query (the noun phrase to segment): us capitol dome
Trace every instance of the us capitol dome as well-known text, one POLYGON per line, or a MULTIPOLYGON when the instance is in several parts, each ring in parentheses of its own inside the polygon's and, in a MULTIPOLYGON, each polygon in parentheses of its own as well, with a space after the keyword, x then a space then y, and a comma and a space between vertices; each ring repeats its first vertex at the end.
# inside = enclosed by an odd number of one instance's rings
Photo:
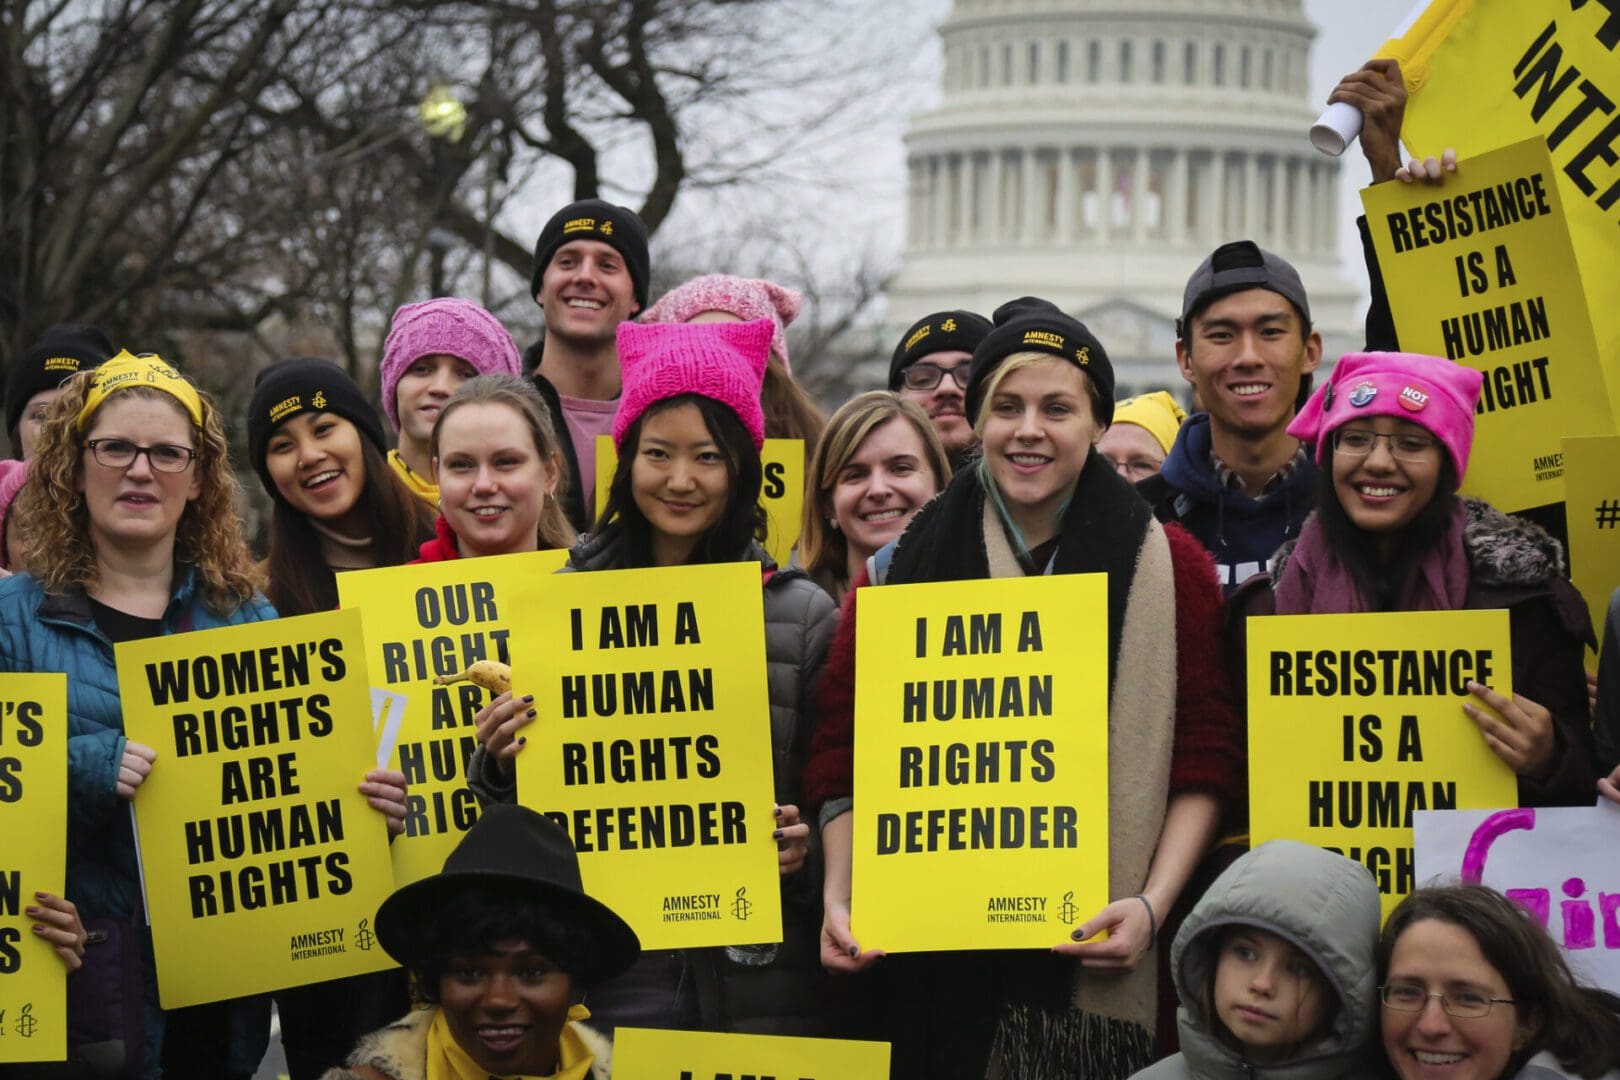
POLYGON ((943 97, 937 108, 913 117, 907 136, 907 229, 902 268, 886 290, 892 342, 909 323, 929 312, 961 306, 987 315, 1003 301, 1026 294, 1047 297, 1088 324, 1109 351, 1122 396, 1156 387, 1185 388, 1174 362, 1174 325, 1186 280, 1201 259, 1226 240, 1249 238, 1289 259, 1302 275, 1329 360, 1360 346, 1359 289, 1345 279, 1339 266, 1338 163, 1312 149, 1306 133, 1321 107, 1309 99, 1308 56, 1315 33, 1298 0, 957 0, 939 30, 943 51, 943 97))

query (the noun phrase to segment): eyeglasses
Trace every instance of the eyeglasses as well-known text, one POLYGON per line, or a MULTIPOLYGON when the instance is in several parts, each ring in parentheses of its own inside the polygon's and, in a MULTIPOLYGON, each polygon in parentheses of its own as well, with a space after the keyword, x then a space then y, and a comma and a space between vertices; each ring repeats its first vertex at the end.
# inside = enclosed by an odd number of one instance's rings
POLYGON ((161 443, 148 446, 139 445, 124 439, 108 438, 87 440, 82 445, 91 451, 96 461, 104 467, 118 469, 129 468, 140 454, 145 454, 150 465, 156 471, 171 473, 184 472, 196 457, 196 451, 187 447, 161 443))
POLYGON ((965 390, 969 380, 970 361, 964 361, 949 369, 944 368, 936 364, 924 361, 915 363, 905 368, 902 374, 905 387, 914 390, 931 390, 938 386, 945 374, 949 373, 959 388, 965 390))
POLYGON ((1399 1012, 1420 1013, 1426 1009, 1430 998, 1439 998, 1445 1014, 1459 1018, 1480 1018, 1489 1014, 1494 1004, 1515 1004, 1513 999, 1492 998, 1478 992, 1460 991, 1445 993, 1427 991, 1418 986, 1409 984, 1394 984, 1380 987, 1380 996, 1385 1007, 1399 1012))
POLYGON ((1362 457, 1370 455, 1379 440, 1386 440, 1392 457, 1398 460, 1411 462, 1425 460, 1427 455, 1438 445, 1437 440, 1425 435, 1405 434, 1384 434, 1362 429, 1340 429, 1333 434, 1335 452, 1349 456, 1362 457))

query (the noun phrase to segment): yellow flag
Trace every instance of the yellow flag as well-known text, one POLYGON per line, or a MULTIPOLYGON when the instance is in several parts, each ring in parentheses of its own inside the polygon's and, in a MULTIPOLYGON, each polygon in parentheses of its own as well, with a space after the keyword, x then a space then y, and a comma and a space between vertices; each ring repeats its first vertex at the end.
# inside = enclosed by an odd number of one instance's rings
POLYGON ((1512 693, 1508 612, 1494 610, 1254 617, 1247 621, 1248 728, 1250 832, 1253 846, 1278 837, 1316 844, 1365 864, 1379 883, 1386 914, 1414 885, 1412 815, 1418 810, 1516 807, 1518 786, 1510 769, 1488 748, 1476 725, 1461 709, 1471 679, 1510 697, 1512 693))
POLYGON ((26 914, 26 907, 36 904, 35 892, 64 896, 67 819, 67 745, 66 676, 62 674, 0 674, 0 842, 0 1063, 62 1061, 66 1053, 66 968, 54 948, 31 931, 35 920, 26 914))
POLYGON ((818 1077, 833 1080, 888 1080, 890 1049, 887 1043, 848 1040, 630 1028, 620 1027, 614 1032, 613 1075, 616 1080, 705 1080, 758 1078, 762 1080, 818 1077))
POLYGON ((1597 635, 1603 635, 1610 595, 1620 584, 1620 474, 1620 435, 1595 438, 1568 438, 1563 441, 1570 568, 1571 578, 1588 605, 1597 635))
POLYGON ((516 757, 519 801, 555 820, 568 832, 578 853, 585 888, 630 923, 648 949, 780 942, 780 889, 775 826, 770 707, 767 682, 760 564, 750 562, 555 575, 547 580, 543 599, 513 625, 514 680, 534 693, 538 718, 527 730, 527 745, 516 757))
POLYGON ((1088 574, 872 587, 860 591, 858 610, 851 929, 867 948, 901 951, 1053 946, 1108 902, 1108 743, 1106 575, 1088 574))
POLYGON ((1530 137, 1544 137, 1551 152, 1560 197, 1569 210, 1571 233, 1607 379, 1612 412, 1620 417, 1620 305, 1614 303, 1615 266, 1620 266, 1620 49, 1620 9, 1606 0, 1572 0, 1568 3, 1530 3, 1523 0, 1433 0, 1405 34, 1386 43, 1379 55, 1398 58, 1411 98, 1404 117, 1403 140, 1416 156, 1436 156, 1447 146, 1469 157, 1530 137))
MULTIPOLYGON (((766 512, 767 532, 764 545, 771 556, 779 565, 786 566, 802 530, 802 516, 805 491, 805 457, 803 439, 767 439, 761 452, 763 479, 760 501, 766 512)), ((617 461, 616 449, 610 436, 602 435, 596 439, 597 467, 595 489, 596 512, 600 514, 606 503, 617 461)))
POLYGON ((433 678, 457 674, 481 659, 510 663, 509 637, 514 620, 534 603, 535 593, 566 560, 567 551, 555 550, 346 572, 336 575, 341 607, 359 611, 365 638, 365 663, 369 685, 403 694, 407 699, 391 763, 405 773, 408 785, 406 832, 391 845, 395 879, 401 885, 435 874, 478 814, 476 800, 466 784, 465 766, 476 745, 473 716, 497 695, 470 681, 436 685, 433 678))
POLYGON ((1403 350, 1451 358, 1484 374, 1472 455, 1463 489, 1507 511, 1520 511, 1564 500, 1561 439, 1566 435, 1612 435, 1614 428, 1567 226, 1567 219, 1544 143, 1539 137, 1459 162, 1457 174, 1440 187, 1389 181, 1361 193, 1403 350))
POLYGON ((169 1009, 380 970, 393 964, 375 942, 370 920, 393 887, 385 820, 357 789, 375 763, 359 614, 337 611, 119 643, 115 648, 125 728, 130 738, 155 748, 157 759, 133 800, 162 1007, 169 1009))

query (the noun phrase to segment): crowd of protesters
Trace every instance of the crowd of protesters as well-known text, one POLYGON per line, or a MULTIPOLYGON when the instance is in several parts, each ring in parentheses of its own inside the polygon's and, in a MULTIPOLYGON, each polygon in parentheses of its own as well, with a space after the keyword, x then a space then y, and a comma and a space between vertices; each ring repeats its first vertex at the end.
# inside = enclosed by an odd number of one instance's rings
MULTIPOLYGON (((68 672, 70 808, 66 897, 40 894, 27 913, 68 966, 75 1049, 69 1063, 0 1067, 0 1077, 249 1078, 269 1039, 269 997, 161 1010, 127 809, 163 757, 123 734, 114 643, 334 609, 338 574, 353 570, 566 548, 566 573, 735 562, 759 568, 784 934, 774 950, 643 950, 624 920, 585 893, 567 834, 515 801, 514 763, 537 716, 532 698, 502 694, 481 710, 466 779, 484 810, 439 874, 399 889, 376 915, 378 941, 404 970, 298 987, 273 995, 291 1078, 608 1077, 617 1026, 870 1038, 890 1043, 894 1077, 1399 1077, 1403 1079, 1604 1076, 1620 1067, 1620 1000, 1579 984, 1543 929, 1490 888, 1437 882, 1416 889, 1380 925, 1378 888, 1359 864, 1299 842, 1246 843, 1245 629, 1251 615, 1507 609, 1512 633, 1512 695, 1475 683, 1465 710, 1484 744, 1516 774, 1521 806, 1573 806, 1620 797, 1620 591, 1590 698, 1583 650, 1595 641, 1584 601, 1570 585, 1560 537, 1459 493, 1469 469, 1481 375, 1452 361, 1400 352, 1374 257, 1367 344, 1317 379, 1324 352, 1303 281, 1285 258, 1238 238, 1190 268, 1174 348, 1192 415, 1169 388, 1117 402, 1107 342, 1048 300, 1012 297, 990 314, 944 310, 921 317, 895 341, 887 388, 858 394, 826 416, 794 379, 786 340, 801 297, 774 282, 708 274, 650 303, 647 232, 631 210, 590 199, 559 209, 538 235, 531 285, 547 334, 525 354, 489 311, 457 297, 406 304, 394 314, 381 357, 379 403, 328 360, 288 358, 261 371, 245 418, 250 465, 274 505, 261 560, 243 538, 225 432, 233 422, 175 366, 85 325, 52 327, 12 367, 4 407, 16 458, 0 474, 0 672, 68 672), (1051 949, 888 954, 851 931, 857 603, 870 587, 1060 574, 1105 574, 1109 721, 1108 903, 1051 949), (780 566, 764 549, 762 449, 768 437, 804 441, 803 525, 793 561, 780 566), (598 505, 597 437, 610 437, 617 456, 598 505), (102 993, 121 968, 139 976, 136 999, 102 993)), ((1362 144, 1376 178, 1446 184, 1452 160, 1399 161, 1399 73, 1375 60, 1334 92, 1368 116, 1362 144)), ((376 769, 354 779, 390 833, 404 829, 406 776, 376 769)))

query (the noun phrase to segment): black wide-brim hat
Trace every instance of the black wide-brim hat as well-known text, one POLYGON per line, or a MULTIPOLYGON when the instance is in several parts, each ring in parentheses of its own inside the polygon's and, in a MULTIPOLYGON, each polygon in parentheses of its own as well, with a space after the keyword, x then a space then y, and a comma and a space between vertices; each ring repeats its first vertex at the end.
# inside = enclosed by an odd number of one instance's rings
POLYGON ((486 886, 502 892, 515 891, 547 908, 561 922, 587 930, 590 948, 573 976, 588 987, 625 971, 637 960, 641 945, 635 931, 616 913, 584 892, 576 853, 565 831, 542 815, 522 806, 498 804, 488 806, 451 853, 440 873, 399 888, 381 904, 375 922, 375 932, 384 950, 409 970, 422 971, 427 965, 426 944, 432 937, 427 928, 455 918, 454 903, 470 889, 486 886))

